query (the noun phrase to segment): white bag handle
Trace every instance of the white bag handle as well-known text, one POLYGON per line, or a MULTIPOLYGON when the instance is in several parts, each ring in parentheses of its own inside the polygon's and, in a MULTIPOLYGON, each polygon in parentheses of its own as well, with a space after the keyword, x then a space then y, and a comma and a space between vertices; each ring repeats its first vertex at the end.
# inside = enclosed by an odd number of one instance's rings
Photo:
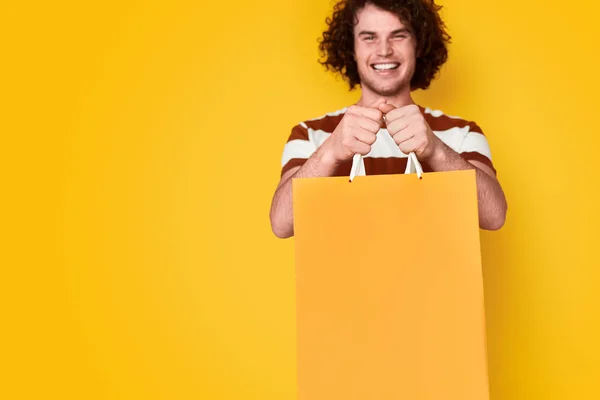
POLYGON ((407 166, 405 172, 405 174, 416 173, 418 178, 421 179, 422 177, 423 172, 422 167, 416 156, 415 152, 410 152, 408 157, 407 166))
MULTIPOLYGON (((416 156, 415 152, 410 152, 408 156, 407 165, 405 170, 405 174, 416 173, 418 178, 421 179, 423 172, 422 167, 416 156)), ((361 154, 355 154, 353 157, 353 162, 351 170, 350 179, 349 177, 351 183, 356 176, 362 176, 366 175, 365 170, 363 158, 361 154)))

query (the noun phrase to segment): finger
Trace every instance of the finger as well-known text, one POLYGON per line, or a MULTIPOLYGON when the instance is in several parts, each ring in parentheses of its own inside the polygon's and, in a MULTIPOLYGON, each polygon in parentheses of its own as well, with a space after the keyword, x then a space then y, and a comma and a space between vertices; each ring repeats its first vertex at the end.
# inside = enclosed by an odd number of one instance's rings
POLYGON ((365 130, 374 134, 378 132, 381 128, 381 127, 380 123, 366 117, 357 117, 357 122, 360 127, 365 130))
POLYGON ((416 132, 412 129, 409 127, 391 136, 396 144, 399 145, 416 136, 416 132))
POLYGON ((368 107, 373 108, 377 108, 382 104, 386 103, 387 100, 384 98, 379 98, 377 99, 368 105, 368 107))
POLYGON ((383 114, 384 114, 382 118, 383 120, 380 127, 384 129, 387 128, 387 119, 386 114, 396 108, 396 106, 390 103, 385 102, 387 103, 380 104, 378 108, 383 114))
POLYGON ((365 107, 359 106, 355 106, 354 111, 360 115, 367 118, 379 123, 383 122, 383 114, 379 109, 375 108, 365 107))
POLYGON ((356 140, 353 145, 352 149, 355 154, 367 155, 371 150, 371 146, 365 143, 358 140, 356 140))
POLYGON ((356 132, 355 137, 357 140, 366 144, 370 145, 374 144, 377 139, 377 134, 366 130, 361 130, 356 132))
POLYGON ((417 105, 412 104, 405 106, 396 108, 386 113, 386 119, 388 123, 397 119, 406 117, 417 114, 420 114, 420 110, 417 105))
POLYGON ((417 152, 420 145, 420 142, 414 137, 409 138, 409 139, 402 142, 398 145, 399 149, 405 154, 409 154, 411 152, 417 152))
POLYGON ((388 125, 392 122, 405 117, 406 115, 406 110, 402 108, 396 108, 386 113, 386 121, 388 125))
POLYGON ((394 137, 405 132, 402 132, 406 130, 410 128, 411 122, 408 118, 403 118, 397 119, 391 122, 386 118, 388 131, 392 137, 394 137))
POLYGON ((392 104, 388 103, 383 103, 378 106, 378 108, 384 115, 388 113, 396 108, 397 107, 392 104))

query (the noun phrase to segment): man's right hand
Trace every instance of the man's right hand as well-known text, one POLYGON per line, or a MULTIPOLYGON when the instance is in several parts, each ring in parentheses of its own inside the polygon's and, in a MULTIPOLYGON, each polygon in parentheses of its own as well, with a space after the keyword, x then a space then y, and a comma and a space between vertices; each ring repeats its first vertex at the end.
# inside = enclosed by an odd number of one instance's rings
POLYGON ((338 164, 351 159, 356 154, 367 155, 371 150, 371 146, 376 140, 376 135, 383 125, 383 118, 384 114, 380 109, 386 109, 385 104, 386 100, 382 98, 366 107, 355 105, 349 107, 344 116, 332 134, 323 145, 326 156, 333 162, 338 164))

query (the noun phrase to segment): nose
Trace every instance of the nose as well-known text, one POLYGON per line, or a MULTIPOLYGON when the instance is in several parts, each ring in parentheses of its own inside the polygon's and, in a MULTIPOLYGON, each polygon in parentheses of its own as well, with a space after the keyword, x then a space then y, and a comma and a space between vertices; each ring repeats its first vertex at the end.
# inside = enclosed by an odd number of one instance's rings
POLYGON ((380 56, 388 56, 392 54, 392 47, 388 40, 381 40, 378 45, 377 50, 377 55, 380 56))

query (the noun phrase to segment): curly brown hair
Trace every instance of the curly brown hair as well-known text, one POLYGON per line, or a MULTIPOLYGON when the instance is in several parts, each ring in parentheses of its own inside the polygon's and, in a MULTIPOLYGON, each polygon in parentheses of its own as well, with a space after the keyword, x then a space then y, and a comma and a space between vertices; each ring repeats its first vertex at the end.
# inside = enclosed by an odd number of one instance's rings
POLYGON ((348 82, 351 90, 360 83, 359 75, 356 62, 354 58, 354 28, 357 12, 369 3, 396 15, 415 37, 417 45, 416 50, 417 55, 415 72, 411 80, 411 90, 422 89, 427 89, 435 76, 448 57, 447 43, 450 43, 451 38, 446 31, 446 27, 439 14, 442 6, 436 5, 434 0, 341 0, 334 6, 333 15, 325 20, 328 26, 319 42, 319 50, 323 59, 318 61, 329 70, 340 73, 348 82))

